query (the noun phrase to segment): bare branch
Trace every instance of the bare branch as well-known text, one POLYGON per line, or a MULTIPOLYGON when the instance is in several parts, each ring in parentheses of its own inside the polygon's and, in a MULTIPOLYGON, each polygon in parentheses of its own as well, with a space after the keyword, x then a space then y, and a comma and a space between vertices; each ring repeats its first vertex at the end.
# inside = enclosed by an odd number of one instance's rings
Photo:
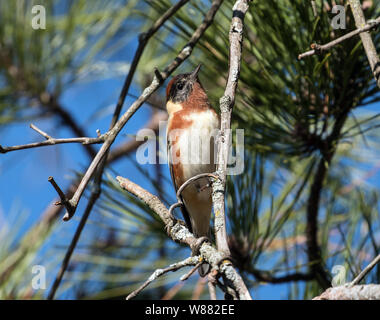
MULTIPOLYGON (((172 240, 188 245, 193 250, 197 245, 197 239, 184 225, 184 223, 177 220, 169 214, 169 211, 157 196, 153 195, 136 184, 125 178, 121 177, 117 177, 121 187, 141 200, 151 208, 160 218, 164 223, 167 231, 172 240)), ((223 277, 229 282, 228 285, 232 287, 237 293, 240 299, 249 299, 250 297, 245 290, 245 285, 242 286, 242 282, 241 278, 230 262, 225 259, 225 255, 221 252, 217 250, 207 242, 203 242, 199 249, 199 253, 204 260, 211 265, 212 269, 218 270, 223 277)))
MULTIPOLYGON (((139 141, 135 139, 132 139, 114 148, 109 154, 107 158, 107 162, 113 162, 118 160, 132 151, 137 149, 141 145, 146 141, 139 141)), ((159 125, 161 121, 166 121, 168 116, 166 112, 159 111, 155 113, 148 123, 143 126, 144 129, 150 129, 157 133, 159 129, 159 125)))
POLYGON ((65 195, 61 189, 57 184, 52 176, 51 175, 48 179, 48 180, 52 185, 58 194, 60 198, 60 201, 58 201, 54 204, 57 205, 61 205, 65 206, 66 210, 70 213, 73 209, 74 208, 70 207, 70 202, 69 204, 68 200, 65 195))
POLYGON ((45 137, 46 139, 50 139, 53 138, 46 133, 33 124, 30 124, 30 128, 31 128, 41 135, 45 137))
MULTIPOLYGON (((380 60, 376 51, 376 48, 372 40, 371 36, 369 32, 364 32, 360 34, 360 35, 367 57, 373 74, 377 84, 380 89, 380 60)), ((357 28, 362 27, 366 25, 366 21, 364 15, 360 2, 360 0, 349 0, 351 8, 355 21, 357 28)), ((375 22, 380 19, 379 17, 375 22)))
MULTIPOLYGON (((40 220, 34 225, 25 237, 25 239, 34 239, 36 235, 41 233, 41 227, 46 225, 46 230, 50 230, 50 228, 56 221, 59 217, 63 206, 58 206, 55 204, 59 201, 54 200, 44 211, 42 215, 40 220)), ((107 163, 111 163, 118 160, 132 152, 143 142, 137 141, 139 143, 135 145, 135 140, 129 140, 113 150, 109 155, 107 159, 107 163)), ((76 180, 66 189, 64 193, 68 199, 73 195, 76 189, 76 185, 80 182, 76 180)), ((147 123, 145 127, 151 128, 153 130, 158 130, 159 121, 161 120, 155 116, 147 123)), ((27 251, 32 246, 35 244, 34 240, 30 241, 25 241, 22 243, 23 251, 27 251)), ((63 276, 63 272, 60 271, 57 278, 63 276)), ((12 269, 19 261, 18 259, 12 265, 12 269)), ((84 216, 89 212, 86 208, 84 216)), ((164 116, 167 118, 167 114, 163 115, 163 113, 160 113, 164 116)), ((72 250, 66 254, 72 254, 72 250)), ((65 264, 67 267, 69 260, 65 264)), ((89 203, 93 203, 92 199, 89 203)))
POLYGON ((348 33, 343 36, 336 39, 328 43, 323 45, 315 44, 315 43, 311 45, 312 50, 306 52, 299 55, 298 58, 300 60, 308 56, 311 56, 316 54, 320 54, 323 52, 330 50, 330 49, 346 40, 351 38, 357 35, 359 35, 365 32, 368 32, 376 28, 377 28, 380 23, 380 17, 378 17, 378 18, 369 22, 362 27, 359 27, 355 30, 348 33))
POLYGON ((358 285, 364 278, 380 261, 380 253, 366 268, 362 270, 362 272, 349 284, 352 286, 358 285))
POLYGON ((262 282, 266 282, 275 284, 279 284, 283 283, 301 281, 309 281, 314 279, 315 278, 313 274, 307 273, 292 273, 281 276, 276 277, 270 274, 269 272, 255 269, 250 269, 252 270, 248 270, 256 279, 262 282))
POLYGON ((47 299, 51 301, 54 297, 57 290, 59 286, 70 261, 71 257, 78 242, 82 231, 92 210, 92 209, 100 195, 100 188, 96 188, 91 194, 90 198, 87 205, 82 217, 76 230, 73 238, 62 262, 61 266, 50 290, 47 299))
POLYGON ((167 20, 171 18, 182 6, 186 4, 189 0, 180 0, 163 14, 147 31, 140 34, 138 38, 139 42, 138 46, 135 52, 133 60, 129 71, 124 83, 123 88, 120 94, 115 110, 112 120, 112 127, 115 125, 120 115, 121 109, 123 105, 131 84, 134 75, 142 55, 149 40, 164 24, 167 20))
POLYGON ((101 135, 96 138, 82 137, 75 138, 57 139, 53 138, 43 131, 37 127, 31 123, 30 127, 47 139, 41 142, 37 142, 23 145, 12 146, 8 147, 4 147, 0 146, 0 153, 5 153, 13 151, 48 146, 60 144, 71 143, 80 143, 84 145, 93 144, 99 144, 105 141, 107 135, 101 135))
POLYGON ((166 292, 164 296, 162 296, 161 300, 171 300, 179 291, 184 285, 186 283, 182 282, 178 282, 170 289, 166 292))
POLYGON ((201 261, 199 261, 188 273, 180 277, 180 280, 183 281, 187 280, 199 267, 203 262, 201 261))
POLYGON ((127 296, 126 300, 130 300, 136 296, 151 283, 157 279, 161 276, 169 272, 173 272, 184 267, 196 265, 199 261, 199 257, 195 256, 193 257, 189 257, 184 260, 170 265, 170 266, 163 269, 158 269, 152 273, 152 275, 137 289, 131 293, 127 296))
POLYGON ((230 146, 229 140, 227 136, 229 130, 231 126, 231 117, 240 70, 243 34, 243 19, 249 7, 247 0, 237 0, 233 8, 233 16, 229 34, 230 46, 229 71, 228 78, 224 94, 220 100, 221 118, 221 128, 218 140, 217 173, 220 179, 213 182, 213 204, 215 216, 215 229, 216 241, 218 249, 224 251, 226 255, 231 255, 227 243, 227 236, 225 226, 225 213, 224 200, 226 179, 227 171, 228 153, 230 146))
MULTIPOLYGON (((217 249, 226 256, 231 256, 227 240, 225 206, 225 190, 227 171, 228 156, 230 147, 230 140, 228 137, 228 133, 231 127, 231 116, 240 72, 242 49, 244 24, 243 22, 245 15, 249 8, 249 0, 238 0, 234 3, 229 36, 230 47, 229 60, 229 72, 226 86, 224 94, 220 100, 221 120, 221 128, 218 140, 217 173, 221 180, 214 180, 212 198, 215 217, 215 234, 217 249)), ((239 296, 247 299, 251 299, 249 292, 240 276, 236 273, 239 290, 239 296)))
POLYGON ((380 285, 371 284, 367 285, 358 285, 354 286, 346 285, 334 287, 328 289, 323 293, 319 296, 312 299, 315 300, 380 300, 380 285))
POLYGON ((217 270, 212 270, 208 275, 208 286, 210 295, 210 299, 213 300, 217 300, 216 294, 216 290, 217 280, 216 278, 218 274, 217 270))

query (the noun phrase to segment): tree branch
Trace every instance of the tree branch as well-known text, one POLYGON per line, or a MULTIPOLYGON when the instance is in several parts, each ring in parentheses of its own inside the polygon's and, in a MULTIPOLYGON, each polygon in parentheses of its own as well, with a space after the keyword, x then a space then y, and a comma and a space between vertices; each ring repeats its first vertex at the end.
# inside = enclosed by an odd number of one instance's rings
POLYGON ((173 272, 187 266, 192 266, 197 265, 199 261, 199 257, 197 256, 192 256, 194 257, 189 257, 182 261, 172 264, 169 266, 163 269, 159 269, 155 270, 149 278, 137 289, 131 293, 127 296, 126 300, 130 300, 136 296, 151 283, 157 279, 161 276, 169 272, 173 272))
POLYGON ((363 270, 362 271, 350 284, 351 286, 358 285, 364 278, 380 261, 380 253, 367 267, 363 270))
POLYGON ((0 153, 5 153, 13 151, 48 146, 60 144, 73 143, 80 143, 84 145, 93 144, 99 144, 104 142, 106 138, 106 134, 101 135, 96 138, 84 137, 73 138, 57 139, 50 136, 46 133, 41 130, 37 127, 31 123, 30 127, 37 132, 46 138, 46 140, 41 142, 37 142, 28 144, 12 146, 8 147, 2 147, 0 144, 0 153))
MULTIPOLYGON (((373 74, 377 84, 380 89, 380 60, 376 51, 376 48, 372 40, 371 36, 369 32, 364 32, 360 34, 360 35, 367 57, 373 74)), ((365 26, 366 22, 362 8, 359 0, 349 0, 349 2, 355 21, 357 28, 361 28, 365 26)), ((380 18, 379 18, 374 21, 378 21, 380 18)))
MULTIPOLYGON (((146 204, 157 214, 164 223, 168 234, 172 240, 188 245, 193 250, 198 244, 198 240, 185 226, 183 222, 176 219, 170 214, 168 209, 160 200, 157 196, 153 195, 138 185, 123 177, 117 177, 121 187, 138 198, 146 204)), ((222 276, 224 276, 228 283, 237 293, 240 299, 250 299, 249 293, 247 293, 245 285, 242 285, 242 279, 229 261, 225 259, 224 254, 216 249, 207 242, 203 242, 199 249, 200 256, 208 263, 210 264, 212 269, 218 270, 222 276)))
MULTIPOLYGON (((5 70, 7 70, 9 77, 13 79, 16 86, 16 90, 21 94, 30 93, 30 96, 34 97, 41 105, 41 106, 50 111, 60 118, 64 125, 71 129, 72 132, 78 137, 82 137, 86 136, 84 131, 77 123, 70 113, 63 108, 57 101, 55 97, 46 91, 35 93, 35 89, 27 81, 28 77, 24 74, 24 70, 13 64, 11 53, 13 51, 5 47, 0 44, 0 64, 3 64, 5 70)), ((89 144, 85 144, 84 146, 88 155, 92 158, 96 155, 95 149, 89 144)), ((29 98, 28 94, 25 95, 29 98)))
POLYGON ((355 30, 348 33, 343 36, 336 39, 328 43, 323 45, 315 44, 315 43, 311 45, 312 50, 306 52, 299 55, 298 58, 300 60, 308 56, 311 56, 316 54, 320 54, 323 52, 330 50, 330 49, 346 40, 351 38, 362 33, 367 32, 367 33, 372 30, 377 28, 380 23, 380 17, 376 18, 378 19, 372 20, 363 26, 359 27, 355 30))
POLYGON ((208 275, 208 285, 210 297, 211 300, 217 300, 216 293, 217 278, 216 277, 218 276, 218 272, 216 270, 212 270, 208 275))
MULTIPOLYGON (((225 202, 225 193, 227 172, 228 156, 231 145, 230 144, 229 134, 231 126, 231 118, 240 71, 243 39, 244 19, 245 15, 249 8, 249 0, 238 0, 234 3, 230 29, 229 34, 230 49, 229 56, 229 70, 227 82, 224 94, 220 100, 221 120, 221 129, 218 138, 217 174, 221 180, 215 180, 212 185, 213 187, 212 197, 215 220, 214 224, 217 249, 227 257, 231 255, 228 245, 226 227, 225 202)), ((245 299, 251 299, 249 292, 240 276, 237 273, 237 279, 239 283, 240 296, 244 296, 245 299)))
MULTIPOLYGON (((136 150, 140 146, 146 141, 139 141, 135 139, 130 139, 130 140, 116 147, 111 151, 109 153, 107 160, 108 164, 118 160, 127 155, 132 151, 136 150)), ((153 130, 157 134, 159 130, 159 125, 161 121, 167 120, 168 116, 166 111, 164 112, 160 111, 155 113, 148 123, 141 128, 153 130)))
POLYGON ((350 286, 346 285, 334 287, 328 289, 323 293, 319 296, 312 299, 315 300, 380 300, 380 285, 371 284, 367 285, 362 285, 350 286))
POLYGON ((325 289, 329 288, 331 284, 330 276, 323 266, 323 261, 321 255, 321 251, 318 242, 318 217, 321 195, 323 188, 323 184, 328 172, 328 170, 335 152, 340 134, 352 106, 350 105, 344 105, 343 103, 340 114, 336 116, 336 119, 331 134, 324 141, 325 148, 320 150, 322 155, 310 189, 309 197, 307 203, 307 221, 305 233, 306 233, 307 251, 311 273, 315 276, 318 283, 325 289))
POLYGON ((255 269, 252 269, 248 271, 258 280, 262 282, 266 282, 276 284, 291 282, 302 281, 309 281, 314 279, 314 275, 309 273, 297 273, 287 274, 283 276, 277 276, 279 277, 272 276, 269 272, 255 269))
POLYGON ((347 284, 341 286, 333 287, 328 289, 320 295, 314 298, 313 300, 380 300, 380 285, 371 284, 365 285, 358 285, 364 278, 380 261, 380 255, 378 255, 367 267, 363 269, 357 277, 351 282, 347 284))
POLYGON ((139 43, 134 55, 131 65, 130 69, 124 83, 123 88, 120 94, 115 110, 112 120, 112 126, 116 123, 120 115, 121 109, 124 103, 125 98, 127 95, 134 75, 142 55, 149 40, 164 24, 167 20, 171 18, 180 8, 186 4, 190 0, 180 0, 165 12, 147 31, 140 34, 138 38, 139 43))
POLYGON ((248 1, 244 0, 237 0, 233 8, 233 15, 230 28, 229 37, 230 44, 229 65, 229 72, 226 86, 224 94, 220 100, 221 120, 221 128, 218 140, 217 173, 220 179, 213 182, 213 205, 215 217, 215 232, 217 248, 222 251, 227 255, 230 255, 230 252, 227 241, 227 235, 225 225, 226 221, 225 216, 225 208, 224 204, 228 157, 230 146, 230 141, 228 137, 229 131, 231 127, 231 117, 240 70, 244 24, 243 23, 244 18, 249 6, 248 1))

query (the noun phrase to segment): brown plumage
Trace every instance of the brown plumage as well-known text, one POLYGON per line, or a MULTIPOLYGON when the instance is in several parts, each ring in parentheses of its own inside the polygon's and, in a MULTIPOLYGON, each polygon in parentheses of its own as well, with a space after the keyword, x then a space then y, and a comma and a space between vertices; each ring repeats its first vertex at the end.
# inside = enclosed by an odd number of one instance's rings
MULTIPOLYGON (((214 137, 219 127, 219 118, 209 103, 207 95, 198 79, 199 66, 191 73, 178 75, 171 80, 166 88, 167 100, 167 108, 169 115, 167 133, 169 165, 173 182, 176 190, 190 178, 201 173, 211 173, 215 171, 214 150, 214 137), (195 145, 199 153, 192 149, 195 145)), ((182 193, 182 198, 184 205, 181 209, 188 227, 197 237, 209 235, 209 225, 212 207, 211 190, 208 178, 203 178, 186 187, 182 193)))

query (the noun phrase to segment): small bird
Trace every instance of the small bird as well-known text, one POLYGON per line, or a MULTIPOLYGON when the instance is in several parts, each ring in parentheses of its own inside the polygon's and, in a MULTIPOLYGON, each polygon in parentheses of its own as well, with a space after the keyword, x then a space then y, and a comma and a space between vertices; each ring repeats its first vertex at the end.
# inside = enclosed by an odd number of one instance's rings
MULTIPOLYGON (((189 179, 201 173, 215 173, 215 137, 218 131, 220 121, 218 115, 211 106, 206 93, 198 77, 201 65, 198 65, 194 72, 177 75, 169 82, 166 91, 166 105, 169 116, 167 130, 167 142, 169 166, 173 183, 176 191, 189 179)), ((180 207, 188 229, 197 237, 209 237, 212 202, 210 182, 208 178, 201 178, 188 185, 183 191, 181 195, 184 206, 180 207)))

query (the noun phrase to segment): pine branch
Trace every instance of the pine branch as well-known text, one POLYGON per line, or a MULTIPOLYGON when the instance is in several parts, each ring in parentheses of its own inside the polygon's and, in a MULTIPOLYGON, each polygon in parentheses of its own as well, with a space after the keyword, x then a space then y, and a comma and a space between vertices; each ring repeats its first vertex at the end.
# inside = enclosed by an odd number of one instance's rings
POLYGON ((317 54, 321 54, 326 51, 329 51, 330 49, 346 40, 347 40, 357 35, 360 35, 365 32, 368 32, 377 28, 380 23, 380 17, 378 17, 378 18, 369 22, 362 27, 359 27, 355 30, 326 44, 322 45, 316 44, 315 43, 311 45, 312 50, 306 52, 299 55, 298 58, 300 60, 308 56, 311 56, 317 54))
POLYGON ((359 284, 370 271, 380 262, 380 253, 366 268, 362 270, 362 272, 349 284, 352 286, 359 284))
POLYGON ((0 145, 0 153, 7 153, 12 151, 16 151, 26 149, 35 148, 60 144, 75 143, 80 143, 84 145, 95 144, 99 144, 104 142, 106 138, 106 135, 101 135, 96 138, 87 137, 69 138, 63 138, 59 139, 51 137, 46 133, 41 130, 37 127, 31 123, 30 127, 47 139, 41 142, 37 142, 28 144, 12 146, 8 147, 4 147, 0 145))
MULTIPOLYGON (((225 201, 225 195, 228 157, 231 146, 229 136, 231 125, 231 118, 240 71, 241 63, 244 22, 244 17, 249 8, 249 1, 245 0, 238 0, 234 3, 230 29, 229 34, 230 49, 229 60, 229 72, 226 86, 223 97, 220 99, 221 121, 221 127, 217 145, 218 154, 217 157, 217 174, 220 179, 214 181, 212 185, 213 187, 212 197, 215 220, 214 224, 215 232, 216 244, 219 251, 223 252, 226 257, 231 256, 228 244, 226 228, 225 201)), ((245 299, 251 299, 249 292, 240 276, 237 275, 239 283, 239 296, 244 296, 245 299)))
MULTIPOLYGON (((376 51, 376 48, 372 40, 371 36, 369 32, 364 32, 360 34, 360 35, 367 57, 373 74, 377 84, 380 89, 380 60, 376 51)), ((366 21, 364 15, 360 2, 360 0, 349 0, 350 5, 355 21, 357 28, 361 28, 366 25, 366 21)), ((380 19, 379 17, 376 21, 380 19)))
POLYGON ((184 260, 173 264, 163 269, 159 269, 155 270, 149 278, 137 289, 128 295, 126 299, 127 300, 133 299, 135 297, 151 283, 163 275, 169 272, 173 272, 187 266, 193 266, 198 264, 199 260, 200 259, 196 256, 192 257, 189 257, 184 260))
MULTIPOLYGON (((179 221, 170 214, 168 209, 161 201, 158 197, 150 193, 138 185, 127 179, 122 177, 117 177, 121 187, 122 188, 138 198, 157 214, 163 222, 166 230, 171 239, 177 242, 185 244, 189 246, 193 251, 199 244, 198 239, 191 233, 189 231, 182 221, 179 221)), ((227 281, 226 281, 238 295, 239 299, 246 299, 250 298, 249 293, 247 295, 245 284, 242 285, 242 280, 230 261, 226 260, 224 253, 216 249, 207 242, 203 242, 200 246, 199 251, 200 255, 206 262, 210 264, 211 268, 218 271, 227 281)))
POLYGON ((347 285, 340 286, 334 287, 328 289, 320 295, 312 299, 315 300, 380 300, 380 285, 371 284, 367 285, 357 285, 352 287, 347 285))

